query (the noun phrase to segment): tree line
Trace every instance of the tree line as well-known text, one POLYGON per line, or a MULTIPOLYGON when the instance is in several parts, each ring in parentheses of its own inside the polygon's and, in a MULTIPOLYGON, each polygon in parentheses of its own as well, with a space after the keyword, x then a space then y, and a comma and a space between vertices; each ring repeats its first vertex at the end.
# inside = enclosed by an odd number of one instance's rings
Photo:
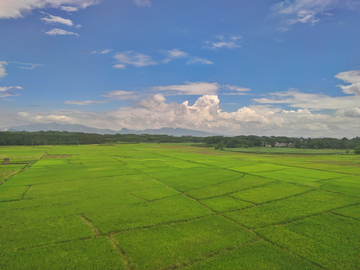
POLYGON ((120 142, 129 143, 139 143, 143 142, 158 143, 181 143, 185 142, 194 143, 202 143, 203 146, 214 147, 218 149, 225 148, 239 148, 262 147, 277 147, 275 146, 285 147, 315 149, 353 149, 360 146, 360 137, 350 139, 346 138, 339 139, 333 138, 312 138, 276 136, 259 136, 251 135, 247 136, 243 135, 234 137, 218 136, 203 137, 181 136, 181 137, 165 135, 158 135, 144 134, 140 135, 132 134, 124 134, 106 135, 77 132, 58 131, 20 132, 7 132, 0 132, 0 145, 65 145, 88 144, 93 144, 116 143, 120 142))
POLYGON ((300 138, 280 136, 262 136, 248 135, 250 136, 240 135, 242 136, 228 137, 220 136, 206 137, 203 139, 204 143, 208 146, 213 146, 218 149, 225 148, 247 148, 256 146, 263 147, 277 147, 275 146, 284 147, 300 148, 313 149, 353 149, 360 145, 360 138, 358 137, 352 139, 344 138, 340 139, 334 138, 306 138, 300 137, 300 138))
POLYGON ((201 142, 203 138, 197 137, 177 137, 165 135, 154 135, 146 134, 142 135, 130 134, 126 134, 106 135, 85 133, 79 132, 55 131, 23 132, 11 132, 7 131, 5 132, 0 132, 0 146, 11 145, 62 145, 94 144, 102 144, 112 142, 120 142, 135 143, 146 142, 165 143, 169 143, 192 142, 192 143, 201 142))

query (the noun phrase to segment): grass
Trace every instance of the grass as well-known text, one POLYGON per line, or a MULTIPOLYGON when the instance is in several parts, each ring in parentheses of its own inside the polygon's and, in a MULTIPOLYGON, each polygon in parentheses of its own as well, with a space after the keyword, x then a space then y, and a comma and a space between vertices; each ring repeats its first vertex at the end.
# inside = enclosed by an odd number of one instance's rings
POLYGON ((355 198, 319 190, 315 190, 301 195, 261 205, 257 207, 229 213, 224 215, 247 227, 252 228, 264 227, 270 225, 287 223, 306 217, 328 211, 338 208, 354 204, 359 202, 359 198, 355 198))
POLYGON ((285 251, 265 241, 260 241, 241 246, 233 250, 224 252, 209 259, 197 262, 192 266, 185 269, 192 270, 216 270, 220 268, 223 270, 244 269, 249 270, 255 269, 260 270, 296 270, 300 269, 307 270, 312 270, 321 269, 311 263, 285 251))
POLYGON ((257 204, 261 204, 263 203, 281 199, 303 193, 311 190, 311 188, 303 186, 279 182, 271 183, 270 184, 241 191, 231 194, 232 197, 237 198, 241 200, 248 201, 257 204))
POLYGON ((0 268, 5 269, 15 269, 19 270, 34 269, 81 269, 85 270, 92 269, 115 269, 119 270, 126 269, 122 256, 119 251, 115 248, 107 237, 102 237, 79 241, 73 241, 41 247, 20 250, 16 252, 5 254, 0 254, 0 268))
POLYGON ((200 202, 213 210, 217 212, 225 212, 237 210, 246 208, 254 206, 253 205, 253 204, 246 202, 227 196, 219 196, 221 197, 216 197, 214 198, 201 200, 200 202))
POLYGON ((217 151, 209 148, 193 147, 187 144, 111 144, 100 145, 25 147, 0 147, 0 160, 7 156, 11 161, 22 164, 0 165, 0 269, 236 269, 359 269, 360 185, 360 161, 356 155, 341 155, 325 150, 280 149, 283 155, 273 155, 275 149, 263 148, 264 153, 217 151))
POLYGON ((24 223, 18 223, 0 228, 0 237, 1 241, 0 250, 5 253, 13 252, 17 250, 27 248, 46 245, 65 241, 93 237, 93 232, 79 216, 70 216, 68 217, 64 217, 51 219, 47 219, 24 223))
POLYGON ((317 216, 290 224, 283 226, 274 226, 256 230, 261 235, 272 242, 276 243, 280 246, 289 250, 302 257, 312 261, 328 269, 359 269, 360 265, 360 260, 359 255, 360 249, 359 242, 360 234, 358 229, 360 225, 360 221, 339 216, 329 213, 323 215, 317 216))
POLYGON ((175 266, 185 264, 210 254, 254 240, 257 236, 224 218, 217 216, 213 216, 187 222, 155 227, 155 228, 131 231, 117 234, 115 238, 121 248, 128 256, 132 266, 136 269, 160 269, 171 266, 175 266))

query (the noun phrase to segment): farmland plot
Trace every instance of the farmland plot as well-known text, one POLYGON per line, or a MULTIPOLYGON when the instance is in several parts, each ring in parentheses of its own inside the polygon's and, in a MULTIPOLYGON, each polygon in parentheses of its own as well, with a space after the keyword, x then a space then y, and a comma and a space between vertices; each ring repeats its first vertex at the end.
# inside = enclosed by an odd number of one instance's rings
POLYGON ((353 156, 337 155, 327 156, 296 154, 276 156, 265 154, 233 153, 195 147, 166 144, 123 144, 109 145, 22 147, 0 147, 0 157, 9 157, 23 164, 0 165, 0 269, 214 269, 359 269, 360 186, 358 178, 360 174, 359 162, 353 156))

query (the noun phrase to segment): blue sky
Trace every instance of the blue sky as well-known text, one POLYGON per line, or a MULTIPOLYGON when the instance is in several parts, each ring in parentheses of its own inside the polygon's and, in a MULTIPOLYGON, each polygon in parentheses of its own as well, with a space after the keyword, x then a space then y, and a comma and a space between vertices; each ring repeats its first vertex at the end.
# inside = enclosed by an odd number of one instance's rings
POLYGON ((0 2, 0 129, 18 125, 58 122, 119 130, 123 127, 134 129, 180 127, 231 135, 246 134, 270 135, 352 137, 360 134, 360 0, 267 0, 200 0, 194 1, 130 0, 10 0, 0 2))

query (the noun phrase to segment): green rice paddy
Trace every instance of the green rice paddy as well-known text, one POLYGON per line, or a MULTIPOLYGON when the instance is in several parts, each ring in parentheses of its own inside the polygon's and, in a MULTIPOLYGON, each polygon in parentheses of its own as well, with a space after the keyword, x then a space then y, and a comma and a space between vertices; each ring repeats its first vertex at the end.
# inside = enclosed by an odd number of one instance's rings
POLYGON ((268 151, 251 153, 222 151, 180 144, 117 144, 111 145, 53 146, 31 147, 0 147, 0 161, 8 157, 11 165, 0 164, 0 269, 222 269, 360 269, 360 160, 358 156, 324 152, 285 151, 280 155, 268 151))

